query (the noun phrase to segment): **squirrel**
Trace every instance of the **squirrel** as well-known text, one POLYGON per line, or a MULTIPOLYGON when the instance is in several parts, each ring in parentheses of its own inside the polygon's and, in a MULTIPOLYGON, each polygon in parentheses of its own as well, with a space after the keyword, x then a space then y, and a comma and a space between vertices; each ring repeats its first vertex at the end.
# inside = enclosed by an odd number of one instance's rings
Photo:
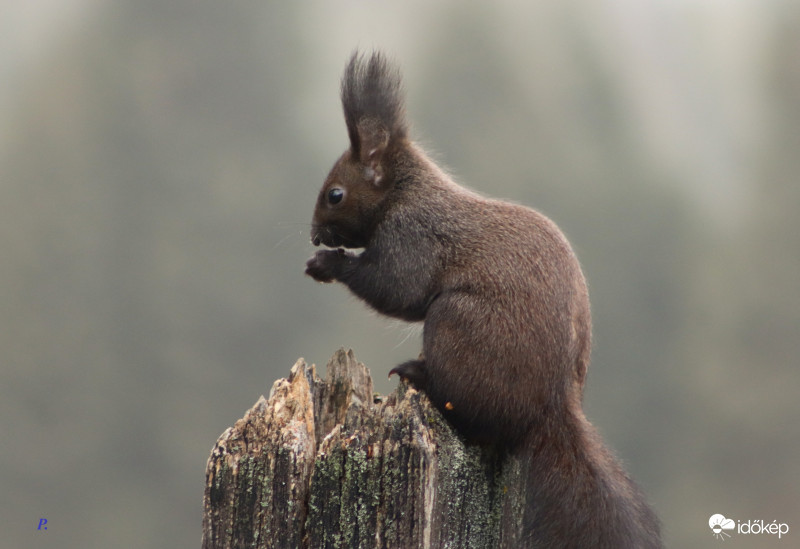
POLYGON ((590 359, 591 319, 587 285, 578 260, 564 235, 550 219, 528 207, 484 197, 457 184, 410 139, 399 70, 378 51, 368 55, 354 52, 347 63, 341 85, 341 97, 350 146, 335 163, 318 194, 311 227, 311 243, 328 247, 317 251, 306 263, 306 274, 320 282, 340 282, 379 313, 408 321, 424 321, 422 354, 390 370, 426 394, 443 415, 470 442, 496 445, 524 455, 528 470, 522 536, 529 547, 622 548, 661 548, 659 521, 639 490, 604 444, 582 411, 582 392, 590 359))

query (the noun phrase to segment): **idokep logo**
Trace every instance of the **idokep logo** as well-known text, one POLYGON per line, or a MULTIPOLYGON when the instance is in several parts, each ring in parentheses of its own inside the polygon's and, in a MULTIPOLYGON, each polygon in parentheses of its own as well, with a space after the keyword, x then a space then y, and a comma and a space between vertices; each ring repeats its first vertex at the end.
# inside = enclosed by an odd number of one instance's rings
POLYGON ((711 529, 715 538, 724 540, 731 537, 731 535, 725 531, 735 529, 735 522, 731 519, 726 519, 726 517, 720 514, 714 514, 709 519, 709 526, 711 529))
POLYGON ((714 514, 709 519, 709 525, 715 538, 724 541, 735 533, 745 535, 758 535, 762 534, 773 535, 777 535, 779 539, 790 531, 787 523, 778 523, 777 520, 770 522, 766 522, 762 520, 735 521, 726 517, 721 514, 714 514))

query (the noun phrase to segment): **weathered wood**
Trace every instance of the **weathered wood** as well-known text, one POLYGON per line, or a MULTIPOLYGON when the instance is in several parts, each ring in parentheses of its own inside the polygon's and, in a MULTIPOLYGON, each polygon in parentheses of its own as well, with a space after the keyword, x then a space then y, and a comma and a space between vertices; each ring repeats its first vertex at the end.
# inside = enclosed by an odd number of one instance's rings
POLYGON ((207 463, 203 526, 203 548, 433 548, 469 548, 517 547, 523 496, 520 487, 521 464, 493 449, 464 444, 424 395, 401 383, 397 390, 386 397, 374 396, 369 371, 348 351, 340 350, 330 360, 324 382, 302 358, 293 366, 289 378, 275 381, 268 401, 262 396, 245 416, 221 435, 207 463))

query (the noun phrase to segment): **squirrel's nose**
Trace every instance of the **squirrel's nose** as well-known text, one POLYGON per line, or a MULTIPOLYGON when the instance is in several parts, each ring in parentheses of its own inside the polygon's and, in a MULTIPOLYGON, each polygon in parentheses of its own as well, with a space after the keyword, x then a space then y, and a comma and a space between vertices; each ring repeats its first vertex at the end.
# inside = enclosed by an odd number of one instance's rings
POLYGON ((314 235, 311 239, 312 244, 315 246, 319 246, 321 241, 318 235, 314 235))

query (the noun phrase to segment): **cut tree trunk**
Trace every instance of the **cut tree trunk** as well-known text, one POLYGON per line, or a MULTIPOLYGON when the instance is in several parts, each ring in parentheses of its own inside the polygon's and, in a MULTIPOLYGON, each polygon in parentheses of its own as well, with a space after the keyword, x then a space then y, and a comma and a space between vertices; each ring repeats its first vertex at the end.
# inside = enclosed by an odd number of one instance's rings
POLYGON ((292 368, 289 378, 275 381, 268 400, 262 396, 244 417, 220 436, 207 462, 202 545, 204 549, 232 548, 473 548, 518 547, 524 496, 520 479, 523 465, 495 449, 465 444, 423 394, 404 384, 386 398, 374 394, 369 370, 355 359, 352 351, 339 350, 327 364, 327 380, 318 379, 314 368, 300 358, 292 368))

